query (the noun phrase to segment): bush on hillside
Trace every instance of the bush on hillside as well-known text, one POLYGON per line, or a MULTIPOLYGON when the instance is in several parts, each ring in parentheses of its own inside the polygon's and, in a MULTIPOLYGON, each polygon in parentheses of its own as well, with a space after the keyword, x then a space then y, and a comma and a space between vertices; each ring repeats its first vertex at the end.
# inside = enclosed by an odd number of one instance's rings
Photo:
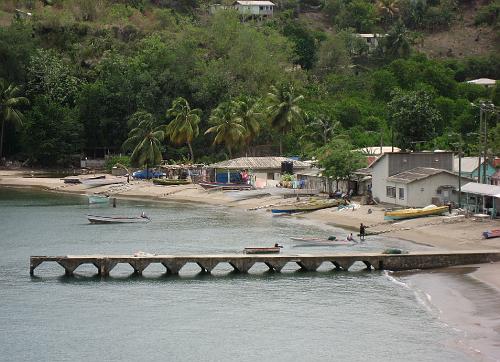
POLYGON ((488 25, 496 25, 500 16, 500 0, 496 0, 488 4, 481 7, 477 12, 475 19, 475 25, 487 24, 488 25))

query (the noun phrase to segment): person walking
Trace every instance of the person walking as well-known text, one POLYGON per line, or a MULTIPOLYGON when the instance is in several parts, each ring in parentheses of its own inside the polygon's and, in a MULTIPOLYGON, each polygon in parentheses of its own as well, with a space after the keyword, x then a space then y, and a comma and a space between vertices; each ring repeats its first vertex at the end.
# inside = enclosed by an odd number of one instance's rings
POLYGON ((365 237, 365 231, 366 227, 361 222, 359 232, 361 242, 362 241, 364 241, 365 237))

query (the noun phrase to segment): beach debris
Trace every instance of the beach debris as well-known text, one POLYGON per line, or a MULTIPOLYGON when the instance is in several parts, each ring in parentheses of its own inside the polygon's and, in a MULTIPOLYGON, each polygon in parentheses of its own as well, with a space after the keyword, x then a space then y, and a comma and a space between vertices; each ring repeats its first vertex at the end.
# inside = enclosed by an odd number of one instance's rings
POLYGON ((402 250, 398 248, 387 248, 381 253, 384 254, 400 254, 407 253, 402 250))

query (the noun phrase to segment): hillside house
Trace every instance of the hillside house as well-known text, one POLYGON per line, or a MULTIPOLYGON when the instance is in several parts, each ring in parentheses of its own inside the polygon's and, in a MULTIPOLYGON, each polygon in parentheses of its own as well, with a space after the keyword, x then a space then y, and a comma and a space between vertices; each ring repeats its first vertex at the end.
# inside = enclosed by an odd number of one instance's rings
POLYGON ((388 35, 386 34, 379 34, 363 33, 359 33, 355 35, 363 39, 366 43, 368 47, 369 51, 373 51, 375 49, 379 46, 379 40, 384 37, 388 35))
POLYGON ((219 4, 214 4, 210 5, 209 10, 210 14, 213 14, 221 10, 235 9, 242 15, 250 17, 262 18, 267 17, 272 17, 274 12, 274 8, 276 5, 270 1, 250 1, 243 0, 239 1, 235 1, 232 6, 228 6, 219 4))
POLYGON ((496 80, 487 78, 478 78, 480 79, 476 79, 468 81, 466 83, 479 85, 484 87, 486 88, 490 88, 495 86, 496 84, 496 80))

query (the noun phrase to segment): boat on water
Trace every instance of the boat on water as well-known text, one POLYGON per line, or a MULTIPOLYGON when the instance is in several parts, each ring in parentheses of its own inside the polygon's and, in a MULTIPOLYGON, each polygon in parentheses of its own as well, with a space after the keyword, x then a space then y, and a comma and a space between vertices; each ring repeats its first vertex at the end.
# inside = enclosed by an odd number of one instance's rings
POLYGON ((109 197, 104 195, 87 195, 89 204, 101 204, 108 203, 109 199, 109 197))
POLYGON ((500 237, 500 229, 496 229, 492 230, 483 232, 483 237, 486 239, 495 238, 500 237))
POLYGON ((248 247, 244 248, 244 253, 247 254, 259 254, 276 253, 280 253, 281 247, 282 246, 276 246, 272 247, 248 247))
POLYGON ((104 224, 127 223, 147 223, 152 220, 144 214, 137 217, 115 216, 105 216, 91 215, 87 215, 89 222, 95 224, 104 224))
POLYGON ((430 205, 423 208, 417 209, 413 208, 390 211, 385 212, 384 217, 385 220, 399 220, 406 219, 423 217, 433 215, 441 215, 449 211, 449 206, 440 206, 430 205))
POLYGON ((285 205, 270 209, 273 214, 290 214, 300 212, 306 212, 318 210, 328 208, 335 207, 341 205, 345 205, 346 201, 342 200, 317 200, 315 201, 310 201, 301 203, 297 203, 285 205))
POLYGON ((254 189, 254 186, 249 184, 241 183, 232 183, 210 182, 199 182, 201 183, 197 183, 202 187, 207 190, 211 189, 232 190, 250 190, 254 189))

